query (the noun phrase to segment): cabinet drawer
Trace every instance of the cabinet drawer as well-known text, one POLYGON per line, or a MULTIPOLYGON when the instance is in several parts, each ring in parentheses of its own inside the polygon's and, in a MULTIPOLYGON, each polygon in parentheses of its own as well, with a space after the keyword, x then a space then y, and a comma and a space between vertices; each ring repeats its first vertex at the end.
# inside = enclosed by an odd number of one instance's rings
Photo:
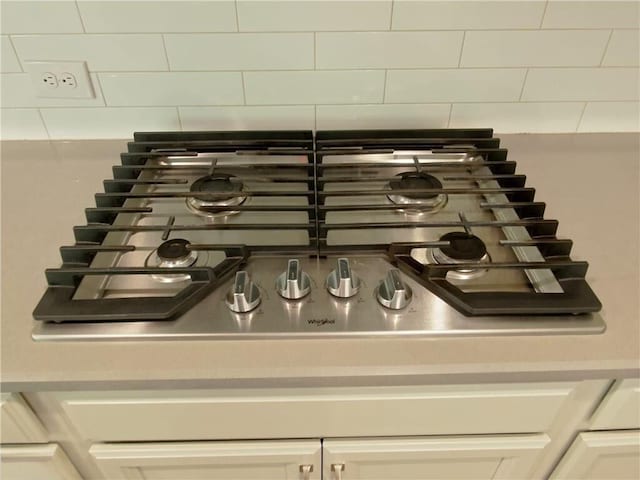
POLYGON ((60 447, 54 443, 44 445, 30 445, 0 446, 0 477, 4 480, 32 480, 36 479, 59 480, 81 480, 80 476, 60 447))
POLYGON ((29 406, 19 394, 9 393, 3 393, 0 397, 0 423, 1 427, 0 434, 0 443, 46 443, 48 440, 46 431, 41 423, 29 406))
POLYGON ((636 429, 640 429, 640 379, 626 379, 617 382, 597 410, 592 419, 591 430, 636 429))
POLYGON ((273 389, 186 391, 57 393, 57 398, 70 422, 78 429, 83 437, 95 441, 128 441, 285 438, 503 433, 546 432, 563 403, 574 389, 575 383, 562 383, 469 385, 414 387, 273 389))

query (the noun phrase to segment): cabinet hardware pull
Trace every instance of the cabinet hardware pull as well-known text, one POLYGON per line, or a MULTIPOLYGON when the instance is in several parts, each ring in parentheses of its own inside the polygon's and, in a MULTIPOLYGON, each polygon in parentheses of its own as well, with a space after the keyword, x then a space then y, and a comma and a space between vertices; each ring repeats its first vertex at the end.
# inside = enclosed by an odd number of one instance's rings
POLYGON ((345 464, 332 464, 331 466, 331 470, 334 474, 335 480, 342 480, 342 472, 343 472, 345 468, 345 464))
POLYGON ((313 472, 313 465, 301 465, 299 466, 299 470, 303 475, 303 480, 310 480, 310 473, 313 472))

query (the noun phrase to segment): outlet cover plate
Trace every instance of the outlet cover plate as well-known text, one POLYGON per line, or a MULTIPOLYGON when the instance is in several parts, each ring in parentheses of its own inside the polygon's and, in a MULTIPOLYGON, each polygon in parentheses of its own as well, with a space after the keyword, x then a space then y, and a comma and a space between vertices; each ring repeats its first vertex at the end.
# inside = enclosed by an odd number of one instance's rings
POLYGON ((30 75, 36 97, 51 98, 94 98, 95 96, 93 87, 85 61, 66 62, 44 61, 25 61, 23 64, 26 70, 30 75), (75 80, 75 86, 68 85, 61 80, 70 74, 75 80), (55 76, 56 82, 46 81, 51 75, 55 76), (55 83, 58 85, 51 85, 55 83))

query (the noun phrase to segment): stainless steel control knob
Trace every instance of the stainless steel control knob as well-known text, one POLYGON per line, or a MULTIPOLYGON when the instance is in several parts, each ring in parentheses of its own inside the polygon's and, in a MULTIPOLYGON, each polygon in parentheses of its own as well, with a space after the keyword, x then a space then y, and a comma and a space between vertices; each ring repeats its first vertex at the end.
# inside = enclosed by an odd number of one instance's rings
POLYGON ((361 283, 360 279, 351 269, 349 261, 347 258, 339 258, 337 262, 336 269, 329 274, 326 282, 328 291, 334 296, 342 298, 348 298, 357 294, 361 283))
POLYGON ((228 293, 226 297, 226 303, 230 310, 237 313, 245 313, 254 309, 260 304, 261 300, 260 292, 258 288, 251 280, 247 272, 245 271, 238 271, 235 276, 233 287, 228 293))
POLYGON ((412 296, 412 290, 401 278, 399 269, 391 269, 379 284, 376 290, 376 297, 380 304, 387 308, 394 310, 398 310, 404 308, 410 303, 412 296))
POLYGON ((279 276, 276 281, 276 291, 283 297, 290 300, 295 300, 300 299, 308 295, 311 290, 311 283, 310 278, 301 268, 299 260, 295 259, 290 259, 288 262, 286 271, 279 276))

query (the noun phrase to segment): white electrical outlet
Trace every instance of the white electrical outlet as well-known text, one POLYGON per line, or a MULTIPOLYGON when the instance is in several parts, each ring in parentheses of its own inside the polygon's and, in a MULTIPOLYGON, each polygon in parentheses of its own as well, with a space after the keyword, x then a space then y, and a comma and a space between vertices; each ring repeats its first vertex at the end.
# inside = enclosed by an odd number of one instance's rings
POLYGON ((24 66, 26 70, 30 75, 35 91, 36 97, 73 98, 94 98, 94 91, 86 64, 86 62, 63 62, 41 61, 25 61, 24 66))

